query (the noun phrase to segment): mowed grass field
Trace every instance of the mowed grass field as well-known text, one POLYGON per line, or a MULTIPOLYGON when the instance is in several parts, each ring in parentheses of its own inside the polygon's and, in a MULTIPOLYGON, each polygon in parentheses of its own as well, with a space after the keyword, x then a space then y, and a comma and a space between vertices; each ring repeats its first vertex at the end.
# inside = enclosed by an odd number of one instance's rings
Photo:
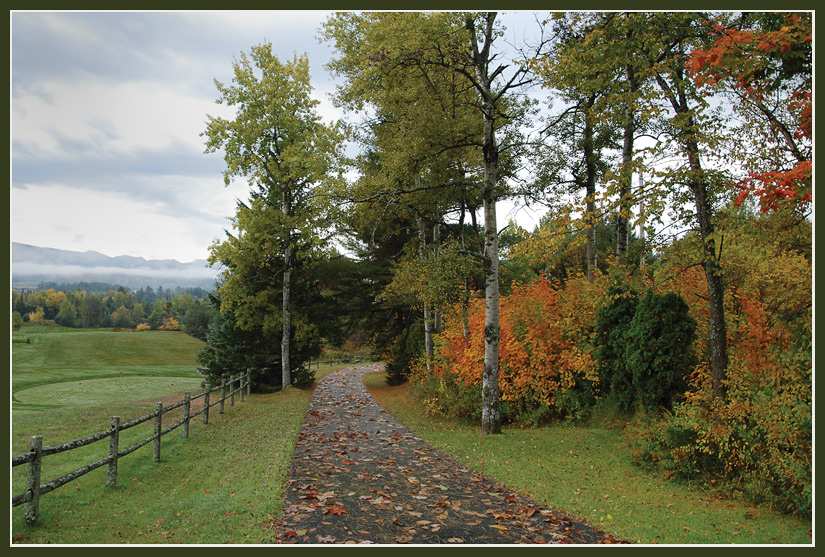
MULTIPOLYGON (((291 389, 287 392, 247 397, 244 403, 227 401, 223 415, 213 406, 207 426, 199 415, 192 421, 189 438, 183 439, 178 428, 162 438, 161 462, 153 462, 151 443, 119 460, 117 487, 107 487, 105 465, 41 497, 39 524, 26 525, 22 505, 11 509, 11 543, 17 544, 176 544, 270 543, 276 541, 277 521, 284 508, 283 490, 295 443, 313 389, 291 389)), ((110 417, 118 414, 124 422, 152 412, 158 399, 169 405, 182 399, 184 391, 201 392, 195 356, 202 343, 182 333, 67 329, 45 326, 24 328, 12 338, 12 455, 26 453, 30 435, 42 434, 44 446, 76 440, 109 428, 110 417)), ((41 483, 45 483, 108 455, 108 438, 87 446, 44 458, 41 483)), ((153 435, 153 419, 120 433, 120 447, 126 447, 153 435)), ((26 465, 11 469, 12 496, 25 490, 26 465)), ((181 419, 179 409, 164 415, 164 428, 181 419)), ((315 374, 319 378, 342 365, 321 367, 315 374)))
POLYGON ((166 397, 173 393, 200 389, 202 379, 197 372, 197 361, 195 357, 203 342, 181 332, 163 331, 114 331, 110 329, 87 330, 45 326, 30 326, 12 334, 12 410, 14 414, 65 407, 166 397))

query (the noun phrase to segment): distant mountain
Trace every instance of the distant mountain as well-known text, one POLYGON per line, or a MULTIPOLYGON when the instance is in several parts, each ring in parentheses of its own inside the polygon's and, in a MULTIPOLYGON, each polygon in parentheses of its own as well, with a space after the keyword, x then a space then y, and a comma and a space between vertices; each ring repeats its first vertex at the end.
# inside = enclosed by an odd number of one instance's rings
POLYGON ((207 266, 207 260, 197 260, 187 263, 182 263, 175 260, 147 260, 141 257, 125 256, 110 257, 94 251, 79 252, 34 246, 12 242, 12 283, 35 283, 45 281, 63 282, 80 281, 95 281, 116 283, 134 289, 150 286, 154 287, 173 288, 177 286, 212 289, 217 277, 217 271, 207 266))

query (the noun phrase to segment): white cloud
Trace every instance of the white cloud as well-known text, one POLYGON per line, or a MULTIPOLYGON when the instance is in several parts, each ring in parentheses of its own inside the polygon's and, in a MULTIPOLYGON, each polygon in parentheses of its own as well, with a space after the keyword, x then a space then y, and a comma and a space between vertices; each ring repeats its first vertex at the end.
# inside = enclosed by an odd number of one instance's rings
POLYGON ((126 255, 139 256, 148 259, 176 259, 182 262, 206 258, 212 239, 223 236, 223 228, 229 228, 229 221, 220 215, 231 215, 234 211, 233 194, 237 195, 240 187, 224 189, 222 183, 213 185, 206 195, 198 191, 195 184, 182 182, 181 193, 187 193, 191 201, 200 200, 201 214, 182 217, 159 202, 139 202, 119 192, 105 192, 71 188, 58 184, 32 186, 25 189, 14 189, 12 193, 12 241, 45 247, 77 251, 94 250, 109 256, 126 255))
POLYGON ((104 82, 97 79, 75 83, 42 81, 42 88, 49 91, 49 100, 32 93, 23 93, 14 101, 12 119, 12 135, 28 155, 46 158, 56 157, 70 159, 76 157, 82 145, 89 151, 82 154, 93 159, 113 154, 126 154, 140 149, 159 150, 176 142, 188 144, 198 151, 203 151, 203 140, 198 135, 205 129, 206 113, 220 114, 227 110, 210 101, 189 97, 168 84, 155 82, 104 82))

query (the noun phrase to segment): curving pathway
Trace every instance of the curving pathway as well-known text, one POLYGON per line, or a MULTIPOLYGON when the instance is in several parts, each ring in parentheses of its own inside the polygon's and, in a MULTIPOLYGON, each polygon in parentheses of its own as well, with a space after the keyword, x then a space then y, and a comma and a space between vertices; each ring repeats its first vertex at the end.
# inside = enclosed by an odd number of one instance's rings
POLYGON ((321 543, 438 544, 461 543, 484 544, 541 543, 616 543, 614 538, 533 502, 439 452, 405 428, 375 401, 361 382, 363 374, 381 369, 380 363, 346 368, 328 375, 319 381, 299 435, 286 489, 286 507, 279 534, 282 543, 321 543))

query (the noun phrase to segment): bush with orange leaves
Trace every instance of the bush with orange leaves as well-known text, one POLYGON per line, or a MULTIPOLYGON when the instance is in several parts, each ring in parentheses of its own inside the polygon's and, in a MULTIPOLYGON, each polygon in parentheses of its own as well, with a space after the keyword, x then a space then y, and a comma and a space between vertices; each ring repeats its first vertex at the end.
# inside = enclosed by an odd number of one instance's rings
MULTIPOLYGON (((581 418, 598 398, 599 382, 590 342, 593 324, 606 283, 600 276, 592 283, 582 276, 567 279, 563 286, 542 278, 515 288, 511 295, 501 298, 500 309, 499 388, 503 420, 529 425, 560 418, 581 418)), ((425 404, 434 411, 476 421, 480 416, 481 373, 484 355, 484 299, 474 298, 469 307, 469 337, 465 337, 459 310, 449 312, 445 320, 443 331, 437 338, 438 349, 432 372, 428 374, 424 365, 416 365, 410 377, 425 404)))

